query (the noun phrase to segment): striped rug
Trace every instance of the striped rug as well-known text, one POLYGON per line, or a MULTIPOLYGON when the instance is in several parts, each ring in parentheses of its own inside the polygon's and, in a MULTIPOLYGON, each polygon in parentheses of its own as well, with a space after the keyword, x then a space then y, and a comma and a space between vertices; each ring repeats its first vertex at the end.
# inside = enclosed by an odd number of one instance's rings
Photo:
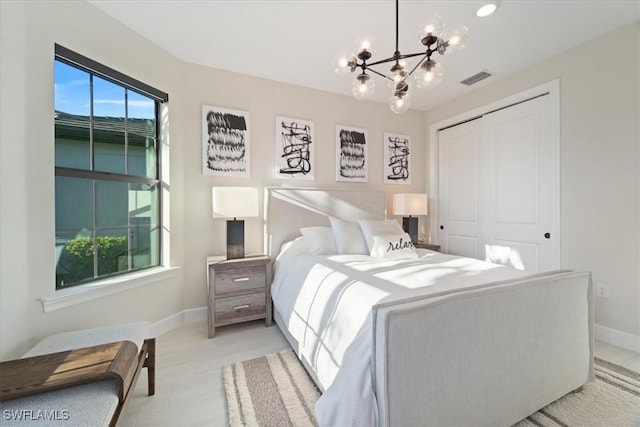
POLYGON ((314 405, 321 395, 291 349, 242 362, 237 362, 224 368, 224 383, 227 397, 230 426, 290 427, 297 426, 316 426, 314 415, 314 405))
MULTIPOLYGON (((224 368, 224 381, 231 427, 244 426, 278 427, 293 426, 316 426, 314 415, 314 404, 321 395, 292 351, 286 350, 281 352, 242 362, 237 362, 224 368)), ((517 427, 627 426, 640 427, 640 374, 600 359, 595 358, 596 381, 586 384, 580 392, 570 393, 516 424, 517 427)))

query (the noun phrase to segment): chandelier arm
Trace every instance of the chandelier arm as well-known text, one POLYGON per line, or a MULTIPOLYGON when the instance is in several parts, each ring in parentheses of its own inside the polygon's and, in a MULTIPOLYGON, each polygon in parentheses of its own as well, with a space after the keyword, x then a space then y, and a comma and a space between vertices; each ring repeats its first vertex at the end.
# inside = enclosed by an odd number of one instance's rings
POLYGON ((423 58, 418 61, 411 71, 408 74, 409 76, 413 74, 413 73, 425 60, 426 59, 430 59, 430 55, 428 51, 427 53, 425 53, 423 58))
POLYGON ((405 59, 414 57, 422 55, 429 55, 433 53, 433 51, 429 52, 429 50, 428 50, 424 52, 420 52, 409 54, 404 54, 399 56, 398 59, 405 59))
MULTIPOLYGON (((397 60, 396 56, 395 55, 391 57, 390 57, 367 64, 369 66, 374 66, 387 63, 394 62, 397 60)), ((399 58, 398 59, 402 57, 397 57, 399 58)))
POLYGON ((366 64, 368 68, 369 67, 373 66, 397 61, 398 60, 410 58, 423 55, 427 55, 429 54, 428 50, 427 52, 420 52, 409 54, 401 54, 397 56, 395 56, 395 55, 391 57, 366 64))
POLYGON ((371 68, 368 68, 367 66, 367 70, 379 76, 389 80, 393 81, 393 79, 371 68))

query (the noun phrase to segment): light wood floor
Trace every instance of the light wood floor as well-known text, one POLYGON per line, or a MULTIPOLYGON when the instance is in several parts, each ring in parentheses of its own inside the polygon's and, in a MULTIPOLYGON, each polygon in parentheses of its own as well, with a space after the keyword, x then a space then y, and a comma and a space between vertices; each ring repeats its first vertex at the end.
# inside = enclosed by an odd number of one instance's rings
MULTIPOLYGON (((289 346, 276 325, 265 329, 263 320, 216 329, 216 338, 208 340, 206 322, 189 323, 157 337, 156 395, 146 396, 146 371, 142 372, 135 391, 123 413, 119 426, 228 426, 228 421, 222 374, 223 367, 236 361, 249 359, 285 349, 289 346)), ((601 342, 596 341, 596 356, 640 372, 640 354, 601 342)))

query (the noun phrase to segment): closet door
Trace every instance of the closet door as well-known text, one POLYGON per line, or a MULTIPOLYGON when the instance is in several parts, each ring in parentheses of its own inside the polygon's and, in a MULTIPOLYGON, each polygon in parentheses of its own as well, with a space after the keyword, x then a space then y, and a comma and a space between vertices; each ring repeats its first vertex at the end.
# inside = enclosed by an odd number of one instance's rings
POLYGON ((557 157, 551 138, 548 95, 531 100, 487 114, 478 119, 455 126, 439 132, 439 194, 440 242, 445 252, 512 266, 518 269, 535 272, 558 268, 559 262, 554 239, 558 239, 557 221, 559 217, 559 208, 556 202, 558 188, 557 169, 557 157))
POLYGON ((557 208, 553 206, 558 185, 552 150, 549 119, 549 96, 543 96, 526 102, 485 115, 482 119, 483 137, 483 162, 482 194, 487 203, 483 204, 484 259, 492 262, 510 265, 518 269, 535 272, 557 268, 552 251, 552 240, 557 238, 557 230, 553 229, 557 208))
POLYGON ((440 198, 439 202, 440 210, 440 242, 443 252, 475 258, 483 259, 480 213, 479 203, 480 199, 479 188, 481 168, 479 163, 481 148, 481 120, 477 119, 439 132, 439 190, 440 198))

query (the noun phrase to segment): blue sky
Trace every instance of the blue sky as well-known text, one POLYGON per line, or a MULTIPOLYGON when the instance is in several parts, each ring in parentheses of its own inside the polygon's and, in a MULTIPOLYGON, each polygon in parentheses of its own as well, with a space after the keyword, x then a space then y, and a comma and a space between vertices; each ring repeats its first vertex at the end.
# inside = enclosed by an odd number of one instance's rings
MULTIPOLYGON (((54 65, 55 85, 55 109, 66 113, 89 116, 90 111, 89 74, 59 61, 55 61, 54 65)), ((125 111, 124 105, 125 95, 125 90, 121 87, 98 77, 94 77, 94 116, 124 117, 125 111)), ((152 99, 128 90, 128 117, 133 118, 155 118, 154 103, 152 99)))

